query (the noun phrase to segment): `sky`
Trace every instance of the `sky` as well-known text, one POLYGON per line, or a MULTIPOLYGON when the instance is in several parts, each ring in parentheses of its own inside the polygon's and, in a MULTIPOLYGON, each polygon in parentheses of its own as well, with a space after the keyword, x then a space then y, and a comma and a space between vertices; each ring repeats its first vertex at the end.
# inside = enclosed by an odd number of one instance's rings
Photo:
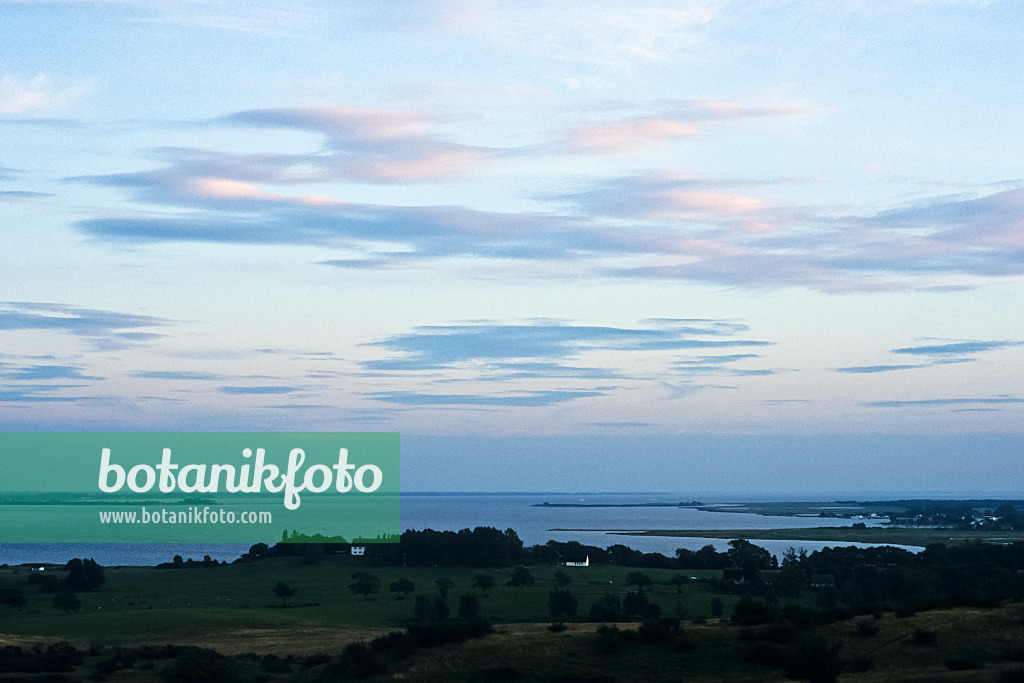
POLYGON ((7 431, 394 431, 402 433, 402 486, 409 491, 669 491, 817 495, 845 492, 1020 493, 1024 476, 1024 51, 1024 6, 1013 0, 763 0, 501 2, 430 0, 400 3, 185 0, 0 0, 0 429, 7 431))

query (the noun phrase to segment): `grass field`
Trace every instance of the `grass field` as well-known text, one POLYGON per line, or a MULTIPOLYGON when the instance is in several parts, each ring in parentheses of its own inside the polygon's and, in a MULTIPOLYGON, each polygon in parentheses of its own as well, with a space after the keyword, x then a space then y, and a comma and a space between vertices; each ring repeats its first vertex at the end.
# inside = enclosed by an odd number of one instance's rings
MULTIPOLYGON (((40 593, 26 582, 30 572, 24 568, 0 568, 0 588, 24 588, 28 603, 20 608, 0 607, 3 633, 58 637, 78 643, 148 643, 163 637, 168 642, 200 644, 217 640, 225 651, 245 651, 245 639, 260 634, 295 634, 303 628, 341 642, 402 627, 414 619, 414 596, 419 593, 437 595, 436 578, 446 576, 455 583, 447 599, 454 614, 461 594, 472 593, 479 598, 484 614, 496 623, 548 621, 547 596, 555 584, 554 573, 561 569, 574 578, 571 587, 583 613, 607 591, 623 594, 629 589, 625 582, 630 569, 619 567, 563 568, 547 566, 530 567, 537 583, 524 589, 506 587, 512 569, 422 568, 370 567, 357 558, 329 557, 317 565, 303 564, 299 558, 276 558, 253 563, 182 569, 160 569, 140 567, 106 568, 106 584, 97 592, 78 594, 83 606, 76 612, 65 614, 52 606, 53 595, 40 593), (349 590, 353 572, 366 571, 381 579, 381 592, 366 599, 349 590), (417 590, 407 598, 389 591, 389 585, 402 576, 414 582, 417 590), (485 593, 471 586, 477 573, 491 574, 497 585, 485 593), (274 597, 273 588, 281 580, 297 591, 286 603, 274 597)), ((678 574, 704 579, 719 573, 703 571, 643 570, 656 582, 648 593, 668 613, 683 604, 688 615, 708 617, 711 597, 709 584, 699 581, 683 586, 681 592, 666 582, 678 574)), ((304 654, 315 639, 298 639, 304 654)), ((299 652, 292 643, 280 652, 299 652)))
MULTIPOLYGON (((644 570, 655 582, 649 595, 669 616, 680 607, 703 624, 685 620, 673 647, 626 641, 614 651, 601 650, 595 624, 570 622, 561 634, 548 631, 547 597, 559 570, 569 573, 582 615, 605 592, 625 594, 630 567, 530 567, 536 585, 521 589, 505 586, 512 570, 479 570, 452 567, 406 568, 371 568, 359 558, 329 557, 312 566, 296 558, 277 558, 254 563, 186 569, 107 568, 105 585, 93 593, 80 593, 81 609, 66 614, 52 606, 53 597, 28 584, 28 568, 0 568, 0 589, 22 588, 28 603, 21 607, 0 606, 0 645, 29 646, 66 640, 91 654, 66 680, 164 681, 169 662, 137 659, 132 668, 99 675, 99 666, 121 647, 172 644, 205 646, 227 655, 258 654, 229 660, 243 680, 319 682, 317 667, 305 670, 301 659, 274 660, 280 668, 268 669, 265 655, 335 655, 351 642, 366 641, 410 623, 416 593, 436 595, 435 578, 445 575, 455 583, 447 599, 454 612, 463 593, 479 595, 485 613, 496 623, 496 634, 455 645, 421 649, 410 657, 390 662, 387 673, 366 679, 420 681, 551 680, 563 673, 581 680, 654 681, 785 681, 780 670, 747 660, 751 645, 742 628, 707 617, 712 596, 706 580, 719 572, 644 570), (352 572, 367 571, 381 579, 382 592, 367 599, 348 590, 352 572), (387 586, 401 576, 414 581, 417 590, 407 599, 389 591, 387 586), (484 595, 471 585, 478 570, 491 574, 497 584, 484 595), (272 594, 278 580, 298 589, 287 605, 272 594), (698 579, 678 588, 667 581, 680 574, 698 579)), ((995 609, 937 610, 899 619, 889 612, 878 619, 868 616, 815 628, 813 636, 841 646, 840 655, 847 667, 839 681, 998 681, 1002 672, 1019 670, 1024 654, 1024 606, 1011 602, 995 609), (934 643, 916 644, 915 632, 934 632, 934 643), (956 661, 978 668, 950 669, 956 661)), ((724 596, 727 615, 736 597, 724 596)), ((637 629, 634 623, 617 625, 621 631, 637 629)))

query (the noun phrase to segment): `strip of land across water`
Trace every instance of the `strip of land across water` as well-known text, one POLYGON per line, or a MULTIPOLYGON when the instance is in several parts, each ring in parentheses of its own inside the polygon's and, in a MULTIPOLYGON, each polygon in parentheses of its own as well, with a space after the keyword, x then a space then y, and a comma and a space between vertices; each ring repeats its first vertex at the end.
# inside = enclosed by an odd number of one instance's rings
POLYGON ((855 528, 848 526, 816 526, 809 528, 738 528, 649 529, 553 528, 552 531, 601 531, 619 536, 659 536, 683 539, 716 539, 723 540, 744 539, 750 541, 803 541, 825 543, 862 543, 874 546, 919 546, 924 548, 935 543, 953 545, 976 541, 987 543, 1012 543, 1024 541, 1024 531, 1008 531, 984 532, 946 528, 891 528, 879 527, 855 528))
POLYGON ((680 503, 672 505, 695 506, 700 511, 722 513, 744 513, 770 517, 783 516, 815 517, 852 520, 852 526, 751 529, 656 529, 652 530, 620 529, 552 529, 552 531, 585 531, 634 536, 652 536, 693 538, 836 543, 860 543, 870 545, 892 545, 926 547, 932 544, 954 545, 972 541, 992 543, 1024 542, 1024 515, 1019 508, 1021 501, 993 499, 954 500, 908 499, 887 501, 776 502, 753 502, 709 505, 680 503), (881 526, 874 524, 880 521, 890 522, 881 526))
POLYGON ((990 543, 1007 543, 1024 541, 1024 531, 979 532, 972 530, 961 530, 934 528, 895 528, 875 527, 863 528, 841 527, 815 527, 810 528, 758 529, 739 529, 639 530, 593 529, 552 529, 552 531, 593 531, 619 535, 717 539, 776 540, 848 543, 861 543, 873 545, 896 545, 925 547, 937 543, 952 545, 975 540, 990 543))

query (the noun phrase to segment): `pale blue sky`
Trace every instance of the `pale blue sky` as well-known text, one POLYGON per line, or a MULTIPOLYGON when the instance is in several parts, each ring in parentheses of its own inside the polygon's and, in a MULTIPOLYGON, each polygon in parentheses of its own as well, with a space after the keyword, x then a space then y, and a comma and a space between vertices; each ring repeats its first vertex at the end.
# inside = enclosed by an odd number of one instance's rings
POLYGON ((3 429, 400 431, 406 488, 772 491, 1017 490, 1024 474, 1024 167, 1023 6, 1010 0, 940 0, 609 2, 446 2, 0 1, 0 425, 3 429), (531 450, 531 475, 514 467, 521 450, 531 450))

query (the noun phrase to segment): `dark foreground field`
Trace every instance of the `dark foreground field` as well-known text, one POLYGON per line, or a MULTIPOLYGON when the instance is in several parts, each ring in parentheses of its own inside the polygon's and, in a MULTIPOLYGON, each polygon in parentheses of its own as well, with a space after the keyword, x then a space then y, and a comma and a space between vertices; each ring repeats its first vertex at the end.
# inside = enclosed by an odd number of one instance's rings
MULTIPOLYGON (((95 590, 77 593, 80 604, 66 610, 54 605, 55 594, 38 591, 37 572, 24 567, 0 569, 0 594, 24 596, 24 605, 0 605, 0 681, 322 681, 345 680, 474 681, 498 680, 545 681, 779 681, 791 676, 817 680, 862 681, 1024 681, 1024 605, 1006 601, 989 608, 939 609, 898 616, 891 612, 862 615, 821 625, 772 622, 743 626, 728 621, 739 596, 713 593, 720 570, 642 570, 654 584, 644 588, 646 597, 661 608, 662 618, 605 625, 583 622, 591 605, 609 595, 622 599, 637 586, 627 584, 635 568, 530 566, 533 586, 509 587, 512 568, 483 570, 448 567, 370 567, 358 558, 328 556, 311 565, 296 557, 266 559, 251 563, 174 569, 106 568, 104 583, 95 590), (483 617, 495 625, 492 634, 434 646, 439 626, 422 627, 417 637, 385 635, 416 625, 418 594, 436 602, 443 576, 453 624, 463 595, 474 595, 483 617), (562 571, 582 616, 565 620, 564 630, 552 633, 549 599, 562 571), (351 588, 359 571, 379 580, 380 592, 361 594, 351 588), (407 596, 388 588, 404 577, 416 586, 407 596), (794 661, 816 662, 825 677, 794 667, 794 661), (273 591, 280 581, 295 594, 278 598, 273 591), (482 591, 479 576, 491 577, 496 585, 482 591), (716 596, 726 618, 711 616, 716 596)), ((816 597, 810 591, 797 601, 812 606, 816 597)))

